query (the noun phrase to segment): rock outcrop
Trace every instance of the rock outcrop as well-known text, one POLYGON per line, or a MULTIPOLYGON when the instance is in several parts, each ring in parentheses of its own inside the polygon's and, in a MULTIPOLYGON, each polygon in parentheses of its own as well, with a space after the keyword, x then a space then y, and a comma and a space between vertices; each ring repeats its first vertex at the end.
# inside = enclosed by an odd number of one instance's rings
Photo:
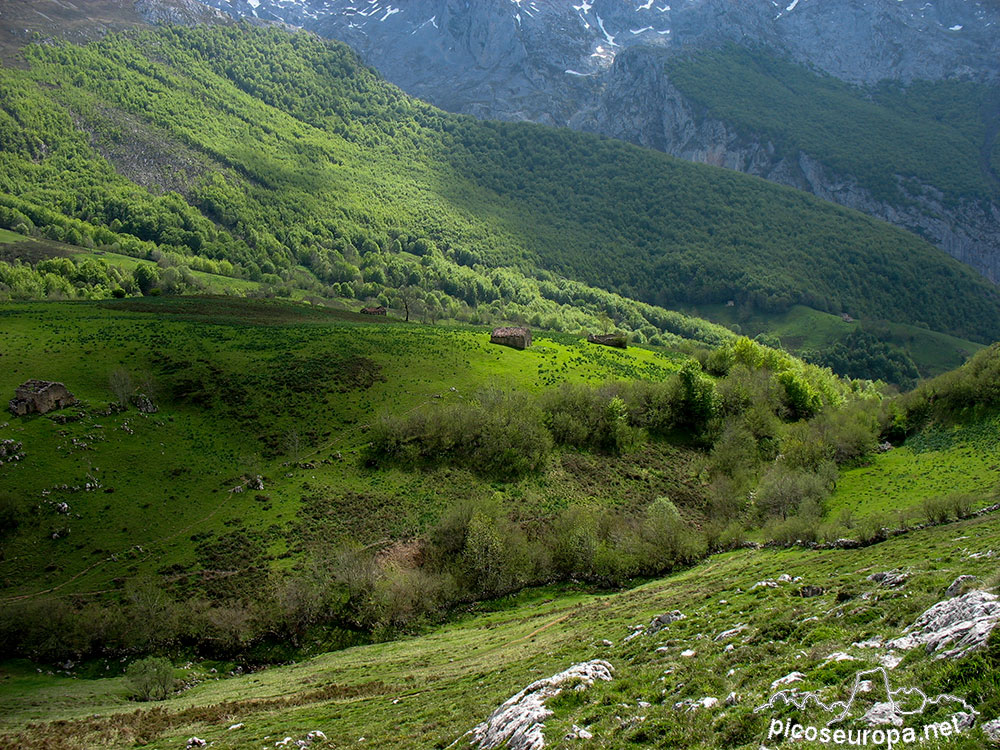
POLYGON ((903 586, 909 578, 907 573, 899 571, 885 571, 872 574, 867 577, 867 580, 889 588, 897 588, 903 586))
POLYGON ((887 647, 906 650, 924 646, 929 653, 935 653, 937 658, 958 658, 975 649, 984 646, 990 633, 1000 622, 1000 603, 997 596, 983 591, 971 591, 966 594, 939 602, 923 613, 913 624, 906 635, 888 642, 887 647))
POLYGON ((987 739, 996 745, 1000 745, 1000 718, 986 723, 982 725, 982 730, 987 739))
POLYGON ((575 665, 564 671, 550 677, 533 682, 497 708, 486 721, 477 726, 455 744, 468 740, 468 746, 487 750, 503 747, 509 750, 540 750, 545 744, 543 733, 544 721, 553 714, 545 705, 547 701, 572 685, 574 690, 582 690, 599 680, 612 681, 614 669, 611 664, 603 660, 595 660, 575 665))
POLYGON ((976 580, 976 577, 971 575, 961 575, 956 578, 949 586, 945 593, 946 596, 950 597, 954 597, 960 594, 965 586, 976 580))
POLYGON ((0 441, 0 466, 6 463, 22 461, 25 456, 22 443, 11 439, 4 439, 0 441))

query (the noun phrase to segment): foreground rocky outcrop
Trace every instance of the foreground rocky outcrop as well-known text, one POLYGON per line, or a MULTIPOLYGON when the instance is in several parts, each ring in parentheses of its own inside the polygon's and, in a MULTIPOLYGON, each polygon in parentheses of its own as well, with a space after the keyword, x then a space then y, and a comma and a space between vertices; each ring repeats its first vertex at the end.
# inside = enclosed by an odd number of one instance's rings
POLYGON ((603 660, 594 660, 575 665, 564 671, 552 676, 532 683, 509 699, 494 711, 486 721, 480 724, 452 745, 466 744, 484 750, 503 747, 513 750, 538 750, 546 745, 543 734, 544 721, 553 714, 544 704, 565 689, 584 690, 598 680, 612 681, 614 669, 611 664, 603 660))
POLYGON ((1000 601, 996 595, 979 590, 939 602, 920 615, 906 635, 890 641, 886 645, 891 648, 906 650, 924 646, 928 653, 935 653, 937 658, 958 658, 975 649, 982 647, 986 642, 993 628, 1000 624, 1000 601))

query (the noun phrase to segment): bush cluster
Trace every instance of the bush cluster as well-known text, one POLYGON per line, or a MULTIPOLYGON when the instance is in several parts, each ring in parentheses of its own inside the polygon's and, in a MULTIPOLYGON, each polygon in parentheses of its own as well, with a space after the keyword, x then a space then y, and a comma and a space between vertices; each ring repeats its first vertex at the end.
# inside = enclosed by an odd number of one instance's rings
MULTIPOLYGON (((0 608, 0 658, 23 657, 50 663, 68 659, 194 654, 204 657, 256 662, 285 659, 332 628, 354 634, 353 638, 383 637, 435 620, 457 605, 508 595, 527 586, 572 579, 600 586, 620 586, 633 577, 657 575, 698 560, 707 550, 703 535, 685 521, 673 503, 662 497, 637 513, 606 508, 573 506, 530 531, 514 521, 497 502, 461 503, 447 510, 433 528, 408 548, 317 547, 294 573, 269 577, 228 593, 216 586, 213 598, 174 598, 152 579, 131 581, 115 601, 82 603, 60 597, 0 608)), ((138 699, 156 699, 171 681, 162 664, 146 661, 129 670, 126 676, 138 699)))

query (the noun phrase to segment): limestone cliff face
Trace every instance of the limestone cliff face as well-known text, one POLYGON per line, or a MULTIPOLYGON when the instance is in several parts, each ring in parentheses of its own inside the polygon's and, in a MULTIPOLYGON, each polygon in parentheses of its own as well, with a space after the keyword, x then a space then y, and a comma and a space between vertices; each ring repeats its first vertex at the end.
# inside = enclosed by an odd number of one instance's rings
POLYGON ((767 46, 844 80, 862 83, 964 76, 995 80, 1000 74, 1000 8, 994 0, 668 0, 260 0, 202 0, 233 15, 285 21, 352 44, 369 63, 402 88, 452 110, 508 118, 523 116, 564 125, 604 83, 614 58, 625 50, 637 47, 674 50, 728 42, 767 46))
POLYGON ((697 108, 670 81, 660 56, 645 50, 629 50, 617 58, 601 96, 585 110, 577 113, 569 125, 578 129, 597 132, 669 153, 687 160, 736 170, 813 193, 820 197, 882 219, 920 235, 996 283, 1000 283, 1000 206, 995 202, 965 200, 954 205, 931 185, 915 185, 910 181, 898 180, 904 200, 892 203, 877 199, 852 176, 836 173, 805 152, 790 157, 780 156, 773 143, 739 130, 724 121, 700 115, 697 108))
POLYGON ((897 205, 876 200, 849 175, 834 174, 808 153, 780 159, 772 145, 727 123, 697 116, 695 107, 665 78, 662 56, 729 42, 770 48, 801 63, 852 83, 871 84, 887 79, 903 81, 959 77, 1000 84, 1000 4, 992 0, 598 0, 242 0, 204 0, 234 15, 279 20, 348 42, 385 77, 412 94, 444 108, 486 118, 535 121, 593 131, 658 149, 682 158, 727 167, 800 188, 913 230, 994 281, 1000 281, 1000 207, 995 203, 947 203, 932 185, 914 188, 897 205))

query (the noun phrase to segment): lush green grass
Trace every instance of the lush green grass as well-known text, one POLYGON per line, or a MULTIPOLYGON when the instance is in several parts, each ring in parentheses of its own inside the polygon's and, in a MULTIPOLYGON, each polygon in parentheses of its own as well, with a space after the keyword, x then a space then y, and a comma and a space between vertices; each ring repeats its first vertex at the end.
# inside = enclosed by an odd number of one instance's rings
POLYGON ((31 72, 3 71, 4 193, 4 219, 12 228, 31 224, 72 244, 119 245, 127 254, 143 255, 153 249, 196 253, 233 264, 235 275, 276 279, 299 264, 307 265, 323 284, 354 285, 354 295, 376 296, 410 283, 476 307, 495 306, 507 317, 555 314, 542 300, 595 305, 635 329, 664 327, 646 311, 620 309, 613 298, 566 286, 559 276, 657 305, 716 303, 732 298, 765 310, 783 310, 798 302, 832 312, 915 323, 981 340, 993 335, 1000 308, 998 292, 962 265, 908 233, 804 194, 724 170, 689 164, 608 139, 525 124, 483 123, 434 110, 380 81, 343 47, 303 35, 238 26, 225 29, 160 29, 134 41, 118 37, 90 47, 30 47, 31 72), (122 175, 178 191, 156 196, 122 175), (155 165, 155 176, 134 169, 136 154, 155 165), (111 155, 118 172, 94 150, 94 142, 111 155), (39 141, 59 146, 45 155, 36 153, 39 141))
POLYGON ((901 510, 911 523, 925 520, 923 502, 930 498, 943 498, 955 493, 973 494, 977 505, 996 500, 992 488, 1000 488, 1000 418, 995 417, 970 424, 951 426, 935 426, 909 439, 902 445, 874 458, 869 465, 844 471, 832 496, 828 501, 828 516, 835 518, 847 510, 858 518, 875 514, 884 516, 891 522, 901 510))
POLYGON ((26 239, 23 235, 4 229, 0 229, 0 243, 5 244, 19 242, 26 239))
POLYGON ((103 303, 9 304, 0 311, 1 393, 32 377, 63 381, 84 405, 68 412, 81 418, 64 425, 42 416, 4 421, 0 436, 24 443, 25 461, 0 467, 0 491, 27 498, 37 509, 15 537, 5 542, 0 578, 5 598, 57 587, 60 593, 106 590, 111 581, 168 569, 178 587, 212 562, 197 557, 196 548, 239 527, 250 536, 252 546, 273 564, 288 550, 298 552, 316 540, 406 538, 422 530, 458 499, 496 495, 528 517, 544 516, 574 501, 641 505, 667 493, 694 505, 699 493, 689 451, 653 444, 634 456, 604 459, 580 454, 556 459, 545 474, 493 487, 465 471, 442 469, 417 472, 364 469, 360 456, 368 424, 386 409, 402 414, 421 405, 466 400, 486 385, 537 390, 563 381, 600 383, 608 379, 663 379, 677 370, 685 356, 636 347, 623 351, 590 345, 578 337, 536 335, 534 347, 523 352, 490 345, 487 330, 410 324, 303 305, 251 300, 164 297, 103 303), (152 377, 161 411, 154 415, 105 413, 111 399, 108 377, 117 368, 152 377), (264 474, 265 493, 229 494, 244 474, 264 474), (103 485, 96 491, 62 491, 60 486, 81 487, 94 477, 103 485), (55 503, 68 502, 70 514, 57 513, 55 503), (64 528, 70 535, 53 541, 51 534, 64 528), (313 468, 283 465, 290 460, 313 468))
POLYGON ((701 316, 751 337, 764 333, 776 336, 784 348, 798 356, 823 353, 857 329, 872 333, 881 340, 906 352, 917 366, 922 377, 933 377, 958 367, 973 354, 983 348, 981 344, 923 328, 906 324, 864 319, 847 322, 838 315, 821 312, 805 306, 795 306, 785 312, 771 314, 758 312, 741 307, 719 304, 698 306, 689 310, 692 315, 701 316))
MULTIPOLYGON (((36 673, 18 663, 4 667, 0 681, 0 725, 14 743, 29 749, 53 740, 65 747, 126 747, 177 748, 194 734, 221 748, 260 746, 320 728, 334 747, 367 746, 402 748, 445 747, 489 714, 499 704, 529 682, 587 659, 606 658, 616 668, 616 678, 556 704, 556 713, 544 731, 555 747, 573 724, 589 727, 601 747, 758 748, 771 715, 752 712, 772 694, 771 682, 796 670, 805 674, 802 690, 827 686, 827 697, 845 697, 856 671, 877 666, 873 650, 850 648, 854 641, 899 635, 960 574, 977 575, 982 583, 995 574, 995 560, 970 558, 971 553, 1000 549, 1000 519, 990 517, 918 532, 858 551, 741 551, 718 556, 688 571, 619 594, 595 595, 569 590, 538 590, 413 638, 344 650, 291 666, 202 683, 156 706, 156 714, 126 702, 121 679, 90 680, 36 673), (631 626, 677 608, 687 616, 657 635, 623 642, 631 626), (739 706, 690 712, 673 708, 676 701, 713 696, 723 700, 731 690, 740 696, 739 706), (864 580, 868 574, 892 568, 908 571, 910 578, 902 590, 886 589, 864 580), (754 590, 753 583, 784 574, 803 577, 801 582, 754 590), (822 666, 827 654, 847 650, 859 661, 822 666), (809 599, 794 595, 801 585, 820 585, 824 593, 809 599), (748 628, 736 636, 715 642, 714 636, 741 623, 748 628), (689 647, 697 653, 693 659, 680 656, 689 647), (234 723, 244 723, 242 730, 226 731, 234 723)), ((892 686, 915 685, 932 696, 945 691, 969 700, 988 719, 1000 712, 995 693, 981 691, 989 684, 990 662, 937 662, 918 649, 890 674, 892 686)), ((978 730, 946 744, 926 746, 971 749, 983 746, 978 730)), ((919 722, 944 719, 948 714, 927 712, 919 722)))

